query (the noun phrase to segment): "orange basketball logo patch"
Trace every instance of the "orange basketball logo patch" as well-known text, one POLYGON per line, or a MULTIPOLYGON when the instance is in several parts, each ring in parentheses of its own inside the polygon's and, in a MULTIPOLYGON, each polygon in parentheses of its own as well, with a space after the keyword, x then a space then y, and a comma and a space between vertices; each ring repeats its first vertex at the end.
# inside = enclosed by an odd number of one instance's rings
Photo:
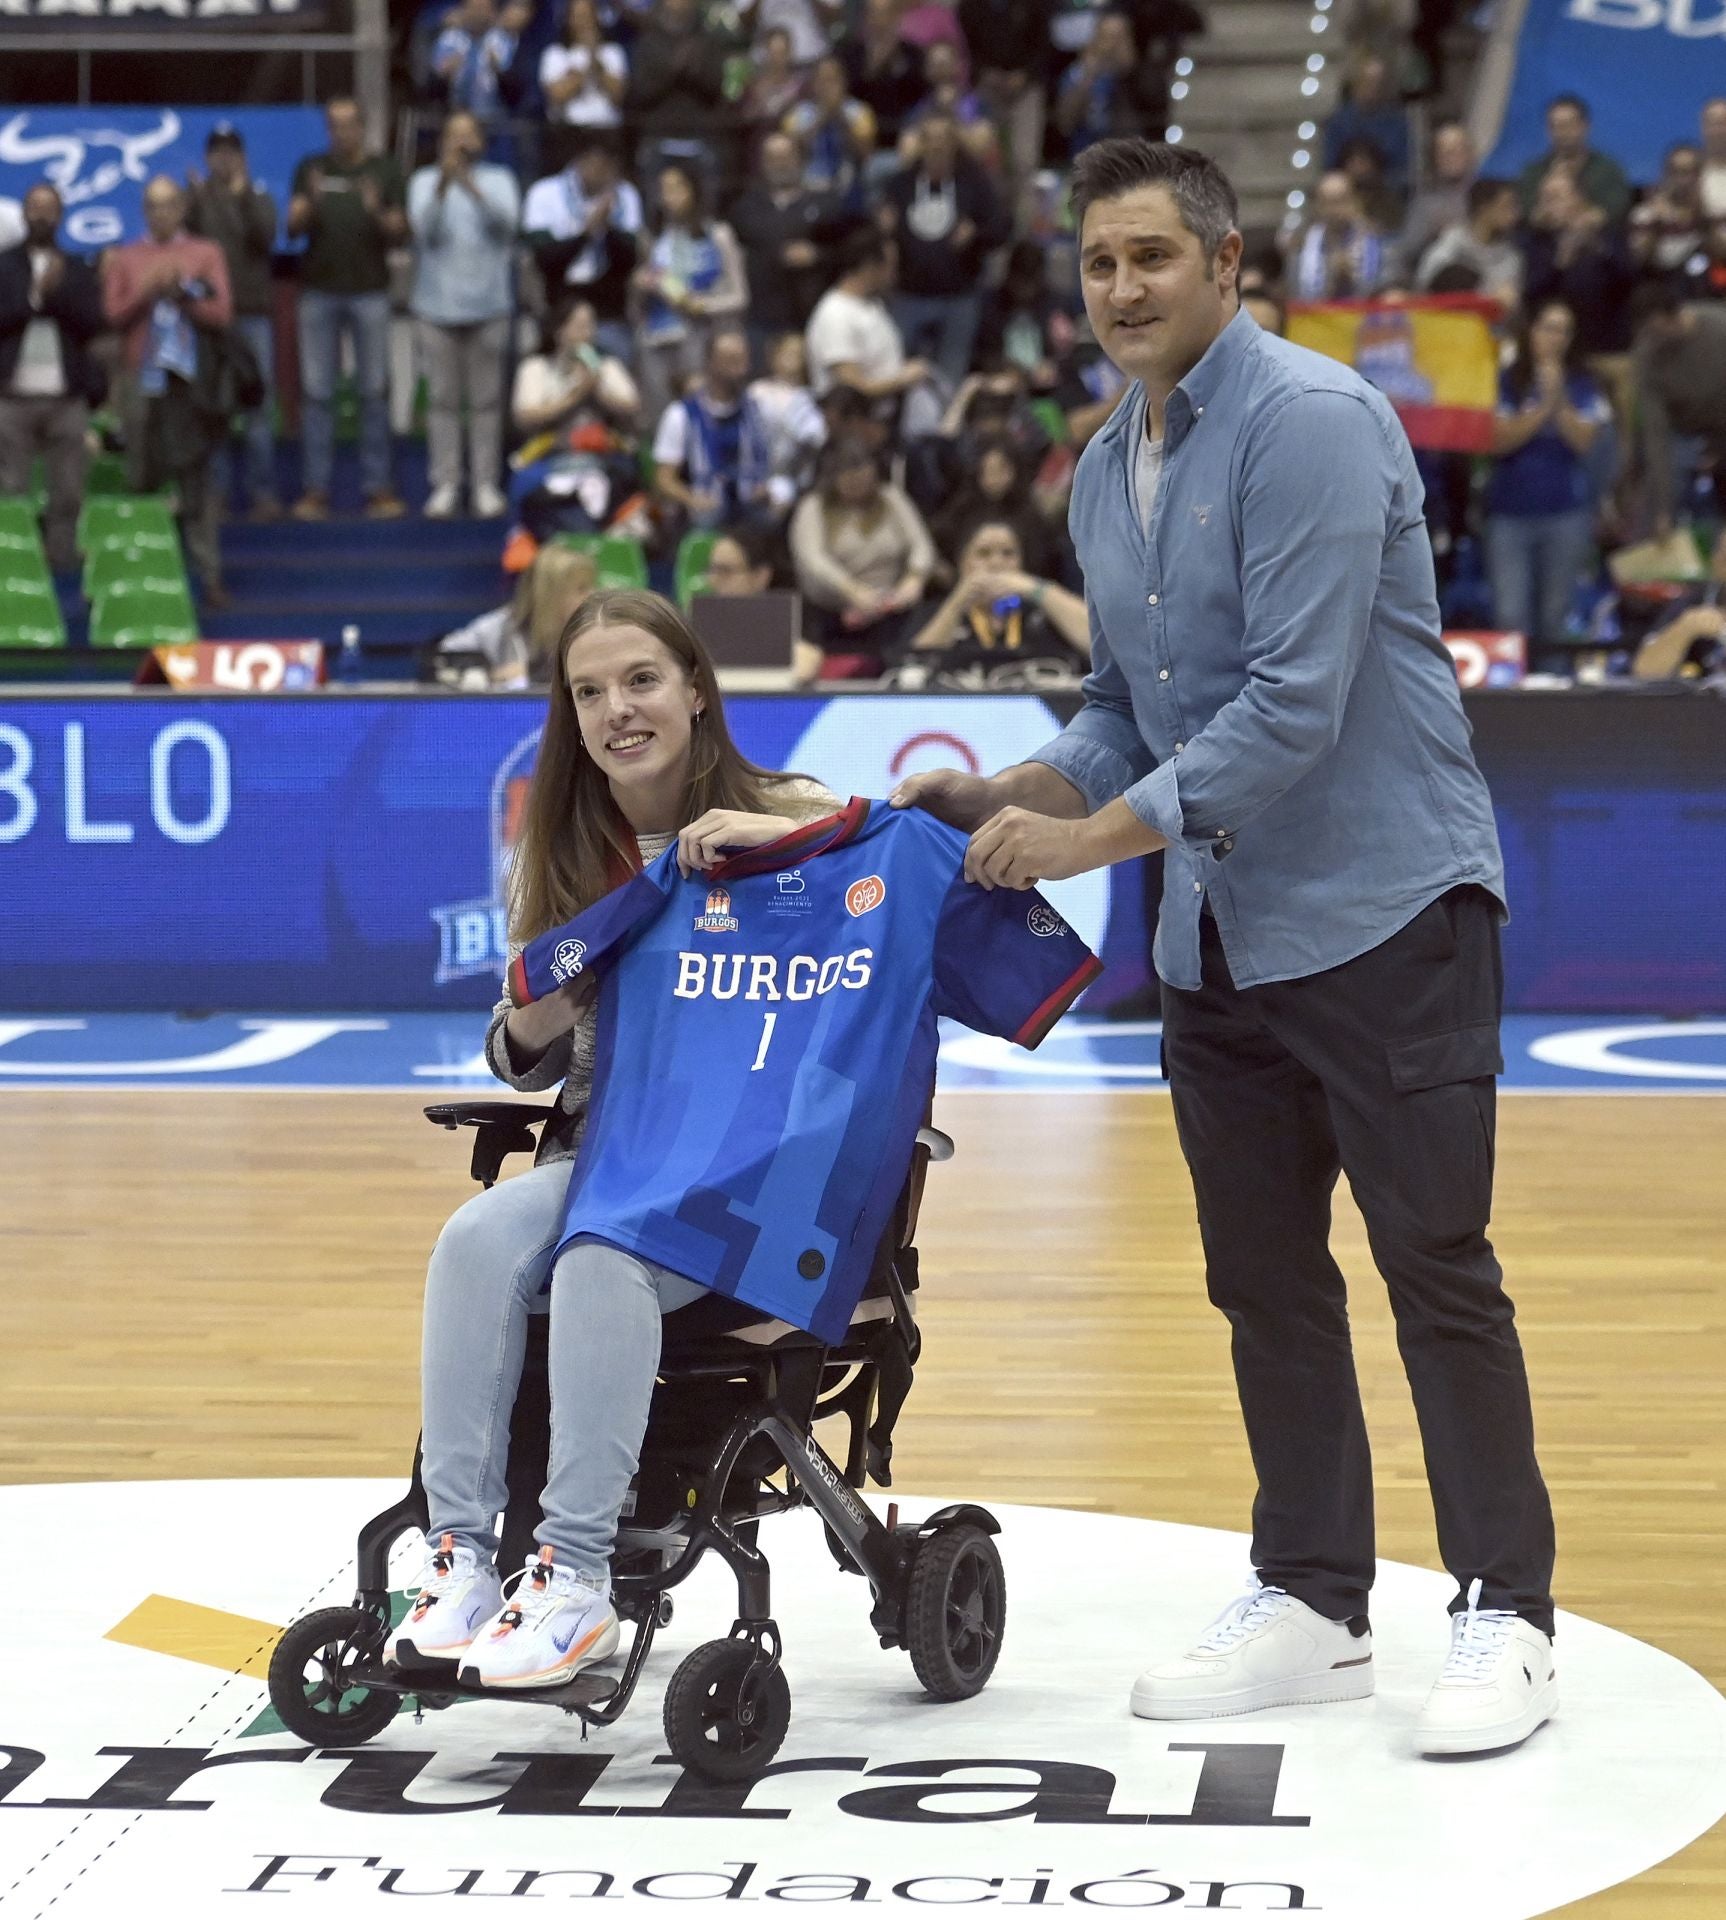
POLYGON ((853 883, 845 894, 845 906, 851 917, 859 917, 879 906, 884 900, 886 891, 884 881, 877 875, 871 875, 853 883))

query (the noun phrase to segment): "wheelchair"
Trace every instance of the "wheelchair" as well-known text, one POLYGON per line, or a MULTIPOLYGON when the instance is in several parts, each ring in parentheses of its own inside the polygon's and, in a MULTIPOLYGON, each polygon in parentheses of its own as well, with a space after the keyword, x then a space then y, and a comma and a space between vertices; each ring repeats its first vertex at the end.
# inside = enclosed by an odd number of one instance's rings
MULTIPOLYGON (((613 1605, 630 1638, 619 1674, 589 1667, 557 1687, 487 1690, 459 1682, 450 1664, 386 1668, 381 1651, 394 1621, 387 1563, 396 1540, 430 1525, 417 1447, 409 1492, 360 1529, 353 1605, 316 1610, 286 1628, 267 1671, 270 1701, 287 1731, 317 1746, 354 1746, 377 1736, 411 1697, 417 1715, 473 1698, 554 1706, 591 1728, 610 1726, 629 1706, 657 1632, 672 1620, 674 1590, 710 1551, 721 1557, 737 1581, 737 1614, 729 1636, 697 1646, 676 1669, 663 1700, 663 1732, 676 1762, 714 1784, 750 1779, 774 1758, 789 1726, 790 1694, 758 1531, 763 1520, 805 1504, 817 1512, 836 1566, 865 1579, 871 1596, 869 1623, 884 1649, 904 1649, 925 1692, 940 1701, 972 1697, 986 1685, 1000 1655, 1006 1592, 993 1515, 976 1504, 949 1505, 916 1524, 901 1524, 892 1503, 883 1523, 856 1494, 868 1482, 890 1487, 893 1425, 910 1387, 921 1342, 911 1299, 918 1287, 915 1221, 928 1164, 951 1157, 952 1141, 927 1125, 919 1131, 911 1168, 845 1340, 834 1346, 714 1293, 669 1316, 639 1465, 619 1526, 613 1560, 613 1605), (845 1419, 849 1437, 841 1466, 815 1440, 814 1426, 831 1416, 845 1419)), ((519 1568, 531 1555, 548 1460, 550 1411, 545 1355, 547 1316, 535 1315, 512 1420, 500 1565, 519 1568)), ((427 1118, 444 1129, 474 1128, 471 1174, 490 1189, 508 1154, 535 1151, 535 1129, 555 1108, 476 1100, 426 1107, 427 1118)))

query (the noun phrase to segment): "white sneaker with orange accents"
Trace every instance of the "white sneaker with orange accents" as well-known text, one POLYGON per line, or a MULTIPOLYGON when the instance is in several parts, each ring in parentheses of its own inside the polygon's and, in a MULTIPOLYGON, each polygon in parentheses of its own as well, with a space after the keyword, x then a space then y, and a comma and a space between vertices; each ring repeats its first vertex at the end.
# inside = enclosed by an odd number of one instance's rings
POLYGON ((471 1548, 456 1545, 452 1534, 445 1533, 431 1557, 414 1605, 386 1642, 383 1656, 386 1664, 406 1666, 456 1660, 466 1651, 478 1627, 496 1611, 502 1600, 501 1584, 492 1562, 482 1563, 471 1548))
POLYGON ((459 1673, 464 1684, 492 1687, 547 1687, 561 1684, 586 1667, 604 1660, 616 1649, 620 1631, 607 1588, 571 1569, 553 1565, 553 1549, 545 1547, 507 1584, 515 1587, 498 1612, 476 1632, 459 1673))

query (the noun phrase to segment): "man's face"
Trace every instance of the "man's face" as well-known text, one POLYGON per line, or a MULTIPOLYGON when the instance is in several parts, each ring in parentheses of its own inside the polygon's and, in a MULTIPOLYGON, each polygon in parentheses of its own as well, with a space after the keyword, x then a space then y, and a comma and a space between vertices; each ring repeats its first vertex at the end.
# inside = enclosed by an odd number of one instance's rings
POLYGON ((938 91, 956 84, 959 72, 957 51, 950 43, 942 41, 931 42, 925 53, 924 66, 925 83, 930 91, 938 91))
POLYGON ((177 186, 165 177, 160 176, 148 183, 143 198, 143 205, 147 226, 152 237, 160 243, 173 239, 182 226, 184 209, 183 197, 177 186))
POLYGON ((1124 72, 1133 65, 1136 55, 1129 25, 1124 15, 1110 13, 1102 16, 1095 29, 1094 36, 1096 55, 1099 63, 1111 71, 1124 72))
POLYGON ((1483 209, 1483 223, 1488 238, 1495 240, 1508 236, 1517 226, 1520 215, 1520 207, 1515 189, 1508 186, 1496 193, 1483 209))
POLYGON ((925 172, 939 179, 953 171, 957 153, 957 137, 955 125, 950 119, 940 115, 930 115, 920 127, 921 156, 925 172))
POLYGON ((1671 153, 1666 160, 1663 176, 1663 188, 1668 197, 1680 201, 1694 200, 1699 190, 1702 166, 1702 156, 1698 150, 1691 148, 1680 148, 1671 153))
POLYGON ((225 139, 207 150, 206 159, 207 169, 211 179, 220 185, 229 186, 238 181, 245 173, 244 151, 225 139))
POLYGON ((38 185, 32 187, 25 196, 22 210, 29 244, 36 247, 46 247, 54 244, 62 215, 62 207, 58 194, 52 188, 38 185))
POLYGON ((1474 151, 1472 142, 1466 130, 1457 126, 1448 126, 1439 130, 1434 139, 1434 170, 1439 179, 1451 185, 1466 181, 1474 171, 1474 151))
POLYGON ((580 155, 576 163, 577 174, 585 193, 597 196, 613 184, 613 171, 610 155, 600 148, 591 148, 580 155))
POLYGON ((1574 157, 1585 151, 1588 134, 1588 122, 1575 107, 1565 104, 1552 107, 1546 117, 1547 132, 1552 150, 1561 156, 1574 157))
POLYGON ((1535 216, 1538 223, 1553 229, 1561 229, 1573 224, 1583 209, 1585 203, 1568 173, 1552 170, 1543 179, 1536 197, 1535 216))
POLYGON ((826 113, 833 113, 846 98, 846 80, 843 66, 836 60, 828 58, 819 62, 814 70, 811 87, 813 101, 826 113))
POLYGON ((1702 111, 1701 130, 1705 150, 1710 158, 1716 160, 1726 160, 1726 99, 1708 102, 1702 111))
POLYGON ((660 0, 658 19, 660 24, 670 31, 680 33, 688 30, 694 22, 695 0, 660 0))
POLYGON ((725 393, 734 393, 741 389, 749 375, 749 351, 746 339, 738 334, 721 334, 714 339, 708 357, 708 378, 710 386, 725 393))
POLYGON ((451 116, 445 125, 442 138, 445 153, 452 161, 460 160, 472 163, 484 152, 484 138, 477 121, 468 113, 458 113, 451 116))
POLYGON ((1172 194, 1161 186, 1144 186, 1091 205, 1085 213, 1081 238, 1081 285, 1087 316, 1098 344, 1120 371, 1166 393, 1192 368, 1231 317, 1242 243, 1238 232, 1224 238, 1213 261, 1207 263, 1200 241, 1182 222, 1172 194))
POLYGON ((800 182, 801 166, 796 144, 788 135, 776 134, 769 137, 762 145, 760 160, 763 180, 770 190, 781 191, 794 187, 800 182))
POLYGON ((1347 227, 1357 216, 1357 202, 1353 183, 1345 173, 1333 172, 1321 178, 1315 197, 1315 217, 1332 229, 1347 227))
POLYGON ((331 103, 326 112, 326 123, 331 149, 344 159, 355 159, 362 153, 364 141, 363 123, 357 104, 351 101, 337 101, 331 103))

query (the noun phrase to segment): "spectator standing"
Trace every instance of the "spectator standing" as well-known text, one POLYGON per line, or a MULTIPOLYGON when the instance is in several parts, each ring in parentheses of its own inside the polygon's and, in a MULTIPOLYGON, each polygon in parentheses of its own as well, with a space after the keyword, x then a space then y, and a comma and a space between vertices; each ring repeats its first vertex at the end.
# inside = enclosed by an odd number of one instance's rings
POLYGON ((1000 140, 1009 207, 1018 208, 1032 176, 1042 164, 1051 57, 1050 32, 1054 9, 1053 0, 960 0, 955 12, 972 53, 975 82, 1000 140))
POLYGON ((107 323, 122 335, 122 415, 126 431, 128 483, 133 492, 152 492, 171 484, 176 491, 182 539, 210 607, 224 606, 218 535, 219 506, 212 468, 216 439, 225 422, 213 426, 198 407, 199 334, 227 328, 234 316, 226 262, 216 242, 186 233, 184 192, 167 175, 147 181, 142 200, 148 236, 107 252, 103 262, 103 300, 107 323))
POLYGON ((668 156, 690 160, 709 176, 729 172, 735 118, 725 97, 725 46, 720 37, 703 30, 695 0, 659 0, 632 48, 626 114, 638 137, 637 168, 645 178, 668 156))
POLYGON ((1422 291, 1433 289, 1442 275, 1471 274, 1473 288, 1500 302, 1509 311, 1515 311, 1520 299, 1524 257, 1514 238, 1519 222, 1519 205, 1514 184, 1506 179, 1481 178, 1468 188, 1465 219, 1441 232, 1419 258, 1414 284, 1422 291))
POLYGON ((925 96, 903 122, 897 150, 901 164, 914 164, 920 154, 918 128, 931 113, 947 112, 957 122, 961 147, 994 174, 998 172, 1001 158, 997 134, 981 95, 965 88, 959 52, 946 42, 934 42, 924 51, 925 96))
POLYGON ((1572 93, 1555 97, 1545 113, 1549 150, 1525 167, 1517 182, 1525 216, 1534 216, 1541 185, 1550 173, 1558 171, 1570 176, 1582 197, 1601 212, 1609 224, 1622 225, 1630 209, 1633 189, 1621 165, 1614 159, 1590 148, 1591 114, 1587 104, 1572 93))
POLYGON ((1626 303, 1633 276, 1620 229, 1612 226, 1599 208, 1584 198, 1572 174, 1556 167, 1541 180, 1531 221, 1523 236, 1524 298, 1530 311, 1552 300, 1567 306, 1575 317, 1581 352, 1594 357, 1622 355, 1629 347, 1630 329, 1626 303))
POLYGON ((1375 147, 1381 156, 1386 187, 1400 200, 1407 194, 1411 166, 1411 148, 1408 113, 1393 84, 1389 66, 1379 54, 1368 52, 1359 55, 1345 84, 1343 101, 1325 123, 1323 134, 1323 165, 1328 172, 1341 169, 1343 152, 1354 140, 1365 140, 1375 147))
POLYGON ((790 329, 802 330, 822 290, 827 244, 841 221, 835 200, 803 185, 801 156, 794 138, 782 132, 772 132, 760 143, 757 177, 731 208, 731 224, 742 251, 751 296, 748 323, 756 358, 761 359, 768 340, 790 329))
POLYGON ((1656 283, 1638 290, 1631 307, 1636 336, 1631 375, 1638 433, 1638 465, 1645 478, 1647 502, 1657 536, 1669 535, 1676 521, 1681 477, 1678 436, 1700 443, 1702 462, 1726 473, 1726 309, 1714 304, 1685 304, 1673 286, 1656 283))
POLYGON ((857 442, 841 439, 825 451, 818 486, 798 503, 789 526, 792 557, 803 596, 822 618, 819 639, 826 651, 865 653, 876 671, 896 656, 922 623, 921 602, 937 557, 926 526, 907 495, 886 482, 880 458, 857 442))
POLYGON ((1427 183, 1411 198, 1399 239, 1399 250, 1405 262, 1416 263, 1442 232, 1467 222, 1469 215, 1466 196, 1478 173, 1478 159, 1471 136, 1461 121, 1441 121, 1432 132, 1427 183))
POLYGON ((647 408, 661 411, 703 368, 715 323, 741 318, 748 302, 748 284, 740 248, 729 224, 708 217, 697 177, 689 167, 676 162, 662 167, 658 176, 658 227, 633 278, 637 345, 636 364, 647 408))
POLYGON ((410 305, 428 388, 427 443, 431 491, 424 510, 429 518, 451 518, 458 510, 462 477, 462 411, 467 413, 468 477, 473 514, 481 518, 501 517, 507 504, 500 486, 504 378, 514 302, 511 275, 520 205, 519 186, 508 168, 482 162, 486 137, 476 116, 465 112, 450 114, 442 130, 437 164, 418 169, 408 185, 408 215, 415 247, 414 276, 410 305))
POLYGON ((803 158, 803 178, 806 188, 845 200, 855 211, 861 207, 864 170, 877 145, 877 121, 869 105, 847 93, 846 69, 837 55, 822 58, 813 70, 808 97, 791 110, 782 127, 798 141, 803 158))
POLYGON ((1701 113, 1700 126, 1703 161, 1701 188, 1704 210, 1711 221, 1726 221, 1726 97, 1716 97, 1705 103, 1701 113))
POLYGON ((1536 307, 1518 332, 1514 360, 1501 376, 1493 445, 1494 462, 1485 500, 1485 550, 1497 624, 1526 634, 1537 665, 1549 663, 1554 651, 1567 648, 1567 622, 1577 583, 1592 555, 1597 492, 1589 455, 1611 415, 1602 391, 1581 365, 1576 317, 1561 303, 1550 301, 1536 307))
POLYGON ((705 370, 700 381, 668 404, 659 422, 653 445, 655 488, 668 545, 674 546, 688 528, 710 528, 771 510, 768 494, 771 448, 765 422, 745 391, 749 373, 749 341, 740 326, 716 328, 707 344, 705 370))
POLYGON ((918 129, 919 159, 889 182, 881 210, 882 223, 897 242, 898 280, 895 317, 905 346, 915 355, 927 347, 951 391, 966 377, 981 315, 983 260, 1011 236, 1011 222, 984 168, 960 147, 958 125, 949 113, 929 113, 918 129))
POLYGON ((1052 394, 1059 383, 1061 363, 1071 352, 1076 340, 1076 324, 1050 287, 1046 254, 1040 242, 1029 238, 1017 240, 1009 251, 1001 284, 987 302, 974 353, 977 358, 994 358, 1023 371, 1028 391, 1036 395, 1052 394))
POLYGON ((56 188, 39 182, 26 192, 22 206, 23 240, 0 254, 0 495, 21 495, 28 492, 35 455, 43 456, 47 489, 44 537, 49 566, 58 573, 77 567, 76 529, 87 469, 86 433, 90 410, 106 397, 106 377, 88 347, 106 327, 99 276, 88 262, 66 253, 58 243, 63 206, 56 188))
POLYGON ((906 361, 901 335, 888 310, 884 297, 894 282, 896 260, 893 242, 880 232, 865 230, 848 241, 842 251, 840 275, 814 308, 805 334, 811 387, 819 400, 837 385, 850 389, 872 402, 898 399, 927 378, 928 364, 919 360, 906 361))
POLYGON ((622 46, 606 39, 596 0, 568 0, 561 39, 543 49, 538 68, 539 87, 550 120, 558 125, 616 129, 622 125, 622 106, 628 84, 629 64, 622 46))
POLYGON ((645 216, 638 188, 622 177, 615 149, 602 133, 589 134, 568 165, 558 173, 535 182, 527 192, 522 219, 526 242, 541 276, 547 310, 557 313, 578 297, 590 303, 595 313, 600 347, 616 358, 628 362, 635 348, 628 313, 629 286, 636 265, 645 216))
MULTIPOLYGON (((187 229, 217 242, 226 260, 234 308, 234 324, 252 352, 265 387, 261 403, 246 416, 244 434, 244 477, 253 519, 263 521, 280 517, 274 433, 274 286, 271 269, 278 221, 277 205, 267 188, 251 180, 242 136, 230 122, 220 122, 206 138, 206 177, 189 182, 187 229)), ((232 492, 224 473, 219 486, 224 499, 232 492)))
POLYGON ((750 383, 746 393, 761 422, 768 449, 767 503, 775 517, 783 517, 810 484, 826 434, 826 423, 808 385, 805 343, 801 331, 789 331, 773 344, 766 374, 750 383))
POLYGON ((495 0, 460 0, 447 17, 433 48, 432 67, 444 89, 445 104, 450 110, 470 113, 486 127, 504 118, 513 102, 506 97, 507 78, 515 59, 521 34, 533 16, 529 0, 510 0, 499 15, 495 0))
POLYGON ((1693 142, 1678 142, 1667 149, 1659 185, 1629 215, 1629 257, 1640 276, 1672 279, 1683 288, 1693 278, 1705 278, 1710 263, 1708 255, 1709 221, 1702 202, 1703 153, 1693 142))
POLYGON ((1118 8, 1099 14, 1091 38, 1063 77, 1052 113, 1073 157, 1100 139, 1130 135, 1161 137, 1167 90, 1160 67, 1139 52, 1129 14, 1118 8))
POLYGON ((1314 196, 1314 218, 1294 237, 1288 253, 1287 274, 1291 296, 1306 302, 1371 297, 1391 278, 1392 255, 1384 236, 1364 215, 1348 175, 1333 171, 1322 176, 1314 196))
POLYGON ((924 93, 923 54, 902 35, 903 0, 865 0, 859 26, 843 43, 842 64, 846 94, 866 108, 872 119, 867 146, 872 150, 877 140, 885 147, 896 147, 905 121, 924 93))
POLYGON ((358 103, 346 97, 331 101, 326 110, 329 150, 301 160, 293 178, 287 223, 289 236, 306 238, 300 276, 299 329, 304 490, 293 511, 298 519, 320 520, 328 516, 334 456, 334 404, 344 333, 351 341, 359 395, 361 482, 368 518, 394 519, 407 512, 392 483, 388 397, 389 249, 408 239, 404 181, 392 156, 368 152, 358 103))
POLYGON ((766 129, 777 129, 806 95, 807 72, 795 64, 792 57, 793 38, 787 29, 778 26, 766 33, 758 44, 755 57, 755 69, 738 102, 738 113, 746 136, 757 137, 766 129))

